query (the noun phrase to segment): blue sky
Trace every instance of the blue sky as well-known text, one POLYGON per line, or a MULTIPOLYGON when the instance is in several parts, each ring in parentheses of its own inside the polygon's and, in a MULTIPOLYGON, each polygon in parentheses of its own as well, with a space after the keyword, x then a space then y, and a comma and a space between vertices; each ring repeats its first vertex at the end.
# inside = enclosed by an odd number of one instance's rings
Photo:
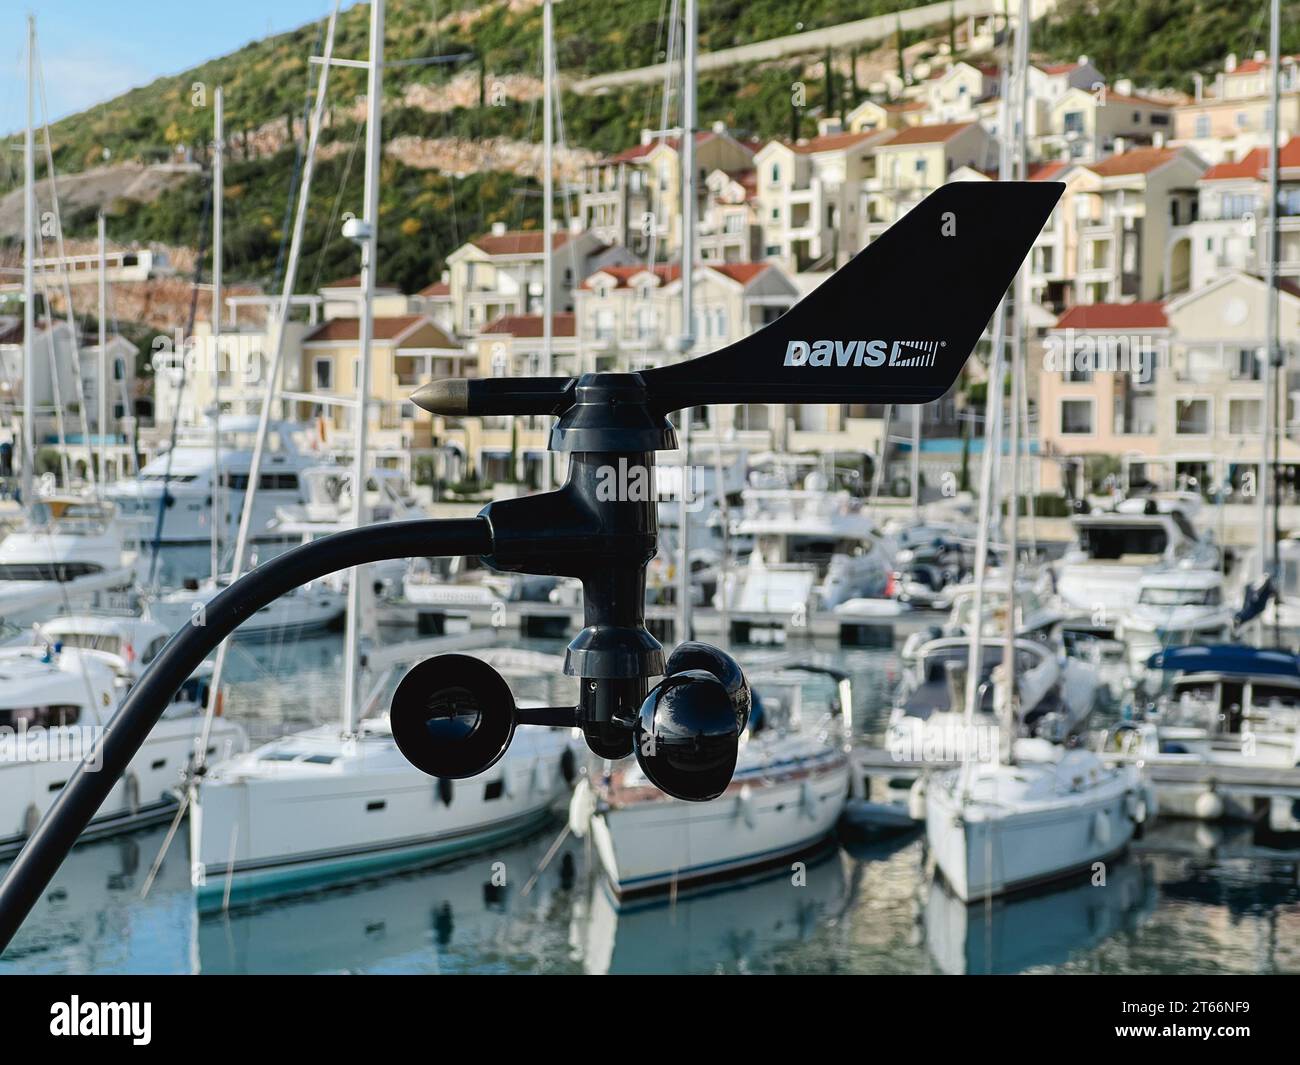
MULTIPOLYGON (((25 85, 24 62, 27 13, 36 14, 38 43, 52 120, 73 113, 166 74, 176 73, 272 33, 282 32, 329 15, 333 0, 31 0, 27 2, 0 2, 0 133, 14 132, 25 124, 25 85)), ((344 0, 342 7, 350 7, 356 0, 344 0)))

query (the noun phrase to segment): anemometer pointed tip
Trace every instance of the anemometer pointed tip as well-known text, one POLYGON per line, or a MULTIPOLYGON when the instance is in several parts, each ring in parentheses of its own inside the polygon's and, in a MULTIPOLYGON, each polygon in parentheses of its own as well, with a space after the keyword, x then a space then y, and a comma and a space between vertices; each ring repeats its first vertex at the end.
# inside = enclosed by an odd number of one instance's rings
POLYGON ((468 381, 461 379, 440 379, 421 386, 411 397, 414 404, 431 413, 446 416, 463 416, 469 413, 468 381))

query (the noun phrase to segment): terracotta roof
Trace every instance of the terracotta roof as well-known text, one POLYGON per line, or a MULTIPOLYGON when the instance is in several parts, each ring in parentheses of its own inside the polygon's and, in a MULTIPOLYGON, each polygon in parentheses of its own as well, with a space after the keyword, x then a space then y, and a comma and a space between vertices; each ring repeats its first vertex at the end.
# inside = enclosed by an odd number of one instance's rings
MULTIPOLYGON (((662 139, 655 138, 646 143, 633 146, 623 150, 603 160, 605 162, 627 162, 642 158, 649 154, 662 144, 676 151, 679 147, 680 137, 666 137, 662 139)), ((695 136, 697 146, 719 135, 711 130, 697 130, 695 136)))
MULTIPOLYGON (((1270 68, 1271 60, 1267 58, 1260 60, 1252 58, 1240 62, 1233 72, 1225 72, 1225 76, 1232 76, 1251 73, 1270 68)), ((1300 55, 1281 56, 1281 62, 1285 64, 1288 60, 1293 61, 1300 61, 1300 55)))
MULTIPOLYGON (((771 264, 764 262, 703 262, 699 265, 746 286, 768 269, 771 264)), ((601 274, 612 276, 616 281, 615 288, 629 288, 633 278, 647 271, 648 267, 641 265, 608 267, 602 268, 583 281, 581 287, 590 291, 592 277, 601 274)), ((680 278, 680 264, 658 264, 653 271, 659 277, 661 285, 671 284, 680 278)))
POLYGON ((1045 65, 1038 65, 1038 69, 1043 73, 1052 76, 1069 73, 1080 68, 1081 64, 1077 62, 1069 63, 1045 65))
MULTIPOLYGON (((321 284, 321 289, 360 289, 360 278, 358 274, 350 277, 321 284)), ((400 287, 383 281, 376 281, 375 288, 380 289, 389 289, 400 292, 400 287)))
POLYGON ((943 143, 978 124, 973 122, 949 123, 916 126, 898 131, 895 135, 884 147, 891 147, 910 144, 943 143))
POLYGON ((782 142, 797 154, 812 154, 851 148, 873 137, 878 136, 880 131, 871 130, 862 132, 829 134, 792 143, 782 142))
MULTIPOLYGON (((1211 167, 1201 176, 1201 180, 1219 180, 1253 178, 1262 178, 1266 174, 1269 163, 1269 153, 1266 146, 1254 149, 1238 161, 1220 163, 1211 167)), ((1286 169, 1300 167, 1300 138, 1293 137, 1279 150, 1279 168, 1286 169)))
MULTIPOLYGON (((517 230, 499 234, 488 233, 472 239, 468 242, 490 255, 517 255, 542 254, 544 250, 544 233, 539 230, 517 230)), ((552 236, 552 250, 561 247, 569 241, 571 234, 565 230, 557 230, 552 236)))
MULTIPOLYGON (((542 338, 544 329, 544 319, 542 315, 504 315, 495 319, 482 329, 481 334, 509 335, 521 338, 542 338)), ((559 313, 552 316, 552 336, 557 337, 572 337, 576 335, 576 316, 572 313, 559 313)))
MULTIPOLYGON (((396 316, 376 317, 373 322, 373 336, 376 341, 392 340, 413 326, 419 324, 435 331, 438 341, 430 346, 453 348, 458 346, 424 315, 396 316)), ((359 318, 335 318, 327 321, 306 337, 304 343, 339 341, 358 341, 360 333, 359 318)))
POLYGON ((1169 162, 1179 154, 1180 149, 1165 147, 1144 147, 1111 156, 1094 163, 1084 164, 1089 169, 1100 176, 1118 176, 1147 173, 1169 162))
POLYGON ((921 100, 910 100, 906 101, 893 102, 880 105, 884 110, 892 112, 906 112, 924 110, 927 106, 926 102, 921 100))
POLYGON ((1102 102, 1110 103, 1131 104, 1171 108, 1175 105, 1169 101, 1157 99, 1152 97, 1142 96, 1131 94, 1123 94, 1106 89, 1102 102))
POLYGON ((439 281, 431 284, 425 287, 419 291, 418 295, 426 297, 441 297, 450 295, 450 286, 447 282, 439 281))
POLYGON ((1123 304, 1100 303, 1076 305, 1065 312, 1057 321, 1055 329, 1097 330, 1120 329, 1163 329, 1169 327, 1163 303, 1154 301, 1123 304))
POLYGON ((1027 174, 1028 181, 1044 181, 1053 179, 1065 170, 1070 164, 1065 161, 1053 161, 1049 162, 1031 164, 1027 174))
POLYGON ((746 286, 757 277, 769 269, 770 264, 763 262, 737 262, 733 263, 705 263, 710 269, 746 286))
MULTIPOLYGON (((598 274, 611 276, 616 280, 615 288, 629 288, 632 278, 651 270, 647 265, 632 265, 606 266, 595 272, 583 281, 580 287, 584 289, 592 289, 591 279, 598 274)), ((680 277, 680 268, 677 264, 669 265, 659 264, 654 267, 654 272, 659 279, 661 285, 670 283, 680 277)))

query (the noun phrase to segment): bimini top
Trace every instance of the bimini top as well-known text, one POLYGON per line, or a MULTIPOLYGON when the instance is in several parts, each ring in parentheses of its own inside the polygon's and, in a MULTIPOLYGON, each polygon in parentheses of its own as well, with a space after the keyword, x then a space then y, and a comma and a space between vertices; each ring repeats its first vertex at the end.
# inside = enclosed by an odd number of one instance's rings
POLYGON ((1168 672, 1193 672, 1280 676, 1300 678, 1300 656, 1280 649, 1264 649, 1228 644, 1214 645, 1195 645, 1174 647, 1152 654, 1147 667, 1168 672))

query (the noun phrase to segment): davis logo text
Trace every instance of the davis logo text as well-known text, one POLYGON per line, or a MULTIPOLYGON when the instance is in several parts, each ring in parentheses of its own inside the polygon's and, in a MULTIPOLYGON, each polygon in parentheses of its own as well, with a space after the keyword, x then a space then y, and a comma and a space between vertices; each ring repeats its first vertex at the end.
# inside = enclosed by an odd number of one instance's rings
POLYGON ((881 340, 834 341, 830 340, 805 341, 791 340, 787 346, 784 363, 788 367, 800 366, 877 367, 883 365, 906 367, 934 367, 939 350, 946 345, 946 341, 924 340, 887 341, 881 340))

